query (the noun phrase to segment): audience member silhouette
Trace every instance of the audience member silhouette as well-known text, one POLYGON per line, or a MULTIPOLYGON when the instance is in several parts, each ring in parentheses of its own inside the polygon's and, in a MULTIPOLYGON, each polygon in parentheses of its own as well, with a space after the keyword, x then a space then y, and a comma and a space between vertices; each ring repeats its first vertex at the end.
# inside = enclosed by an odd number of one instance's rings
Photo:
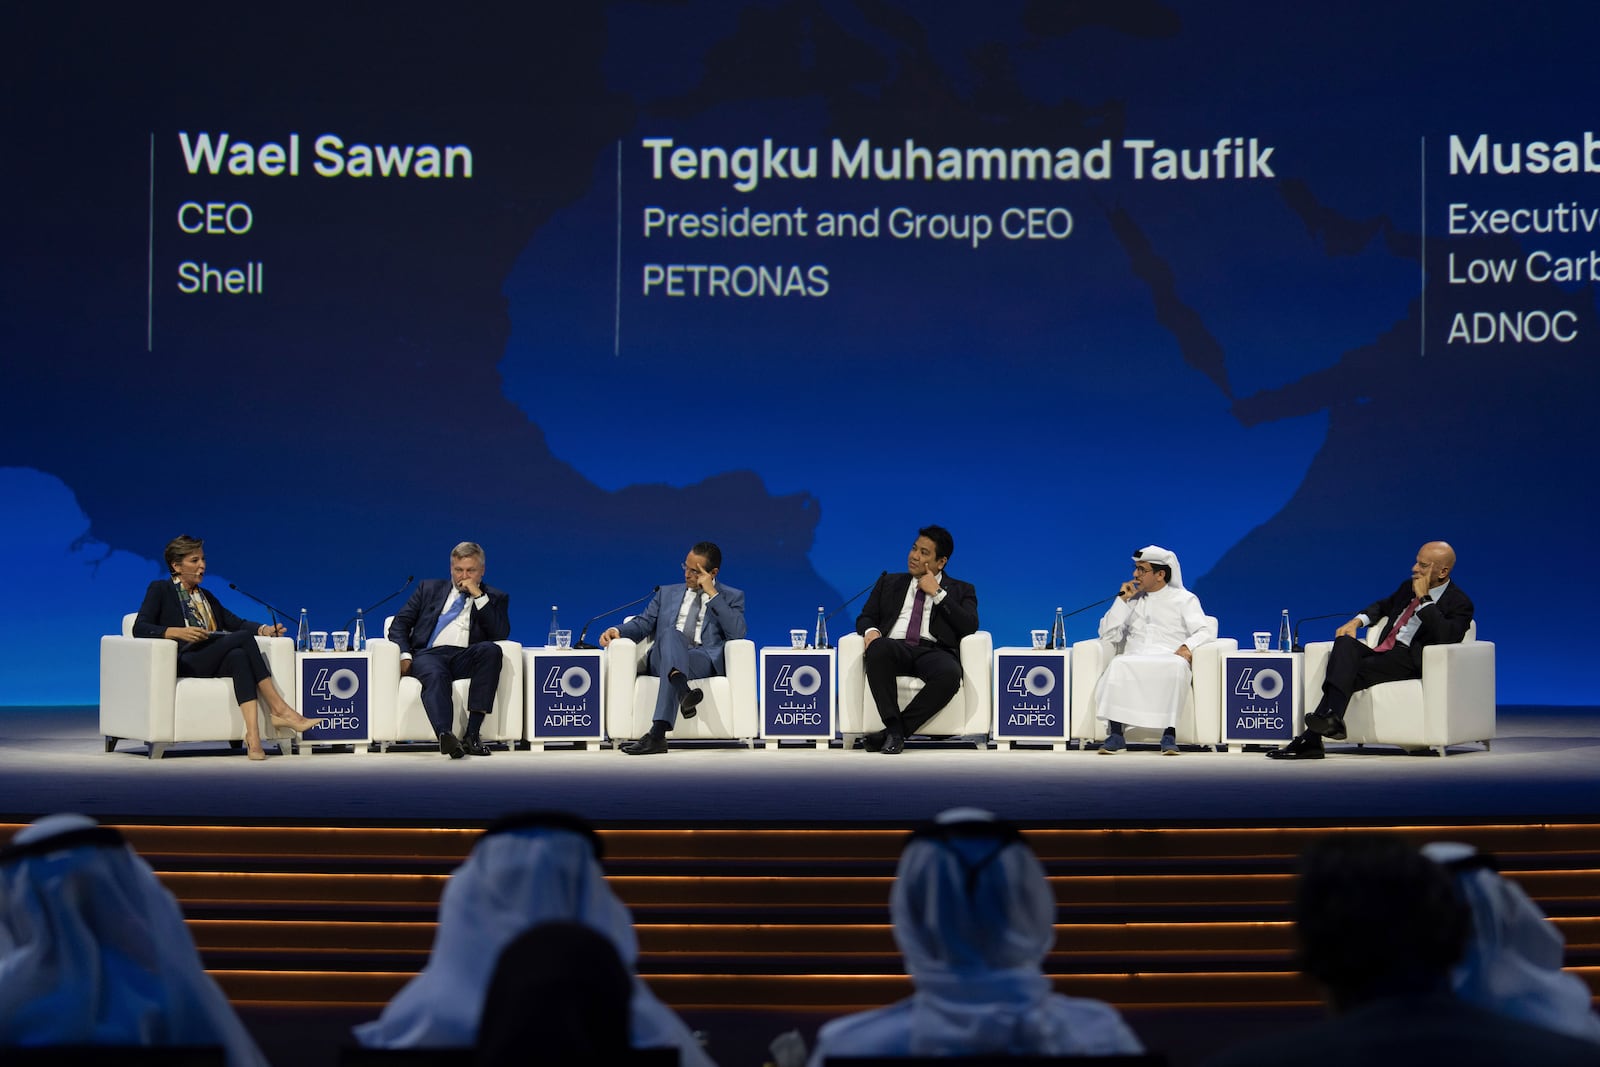
POLYGON ((1464 955, 1451 974, 1451 986, 1458 996, 1474 1004, 1558 1032, 1600 1043, 1600 1017, 1594 1012, 1589 988, 1583 980, 1562 970, 1566 945, 1561 932, 1517 884, 1500 876, 1490 858, 1469 845, 1452 842, 1436 842, 1423 846, 1424 854, 1448 870, 1471 913, 1471 927, 1464 955))
POLYGON ((206 974, 175 898, 117 831, 80 814, 47 815, 17 832, 0 855, 0 1046, 46 1046, 59 1045, 222 1046, 232 1067, 253 1067, 267 1063, 216 982, 206 974))
POLYGON ((1099 1055, 1142 1052, 1142 1046, 1114 1008, 1102 1002, 1056 994, 1041 967, 1053 943, 1056 902, 1042 865, 1016 829, 987 812, 966 808, 948 810, 912 835, 901 856, 889 903, 894 933, 915 986, 913 997, 890 1006, 836 1019, 822 1026, 810 1062, 817 1066, 830 1056, 917 1056, 994 1054, 1099 1055))
POLYGON ((499 955, 485 1000, 477 1034, 477 1063, 483 1067, 526 1065, 562 1067, 615 1062, 627 1053, 632 978, 610 941, 594 928, 575 922, 549 922, 536 925, 511 941, 499 955))
MULTIPOLYGON (((437 932, 427 965, 390 1002, 377 1020, 355 1027, 356 1038, 364 1047, 471 1047, 477 1039, 485 999, 497 959, 504 948, 530 927, 550 921, 577 922, 604 934, 630 973, 638 952, 631 914, 608 886, 600 862, 602 851, 599 838, 583 820, 561 813, 529 813, 505 817, 488 827, 460 868, 453 873, 441 899, 437 932)), ((636 976, 631 977, 630 1044, 636 1048, 676 1046, 684 1067, 711 1067, 712 1062, 690 1031, 636 976)))
POLYGON ((1321 986, 1334 1017, 1310 1027, 1271 1036, 1226 1052, 1208 1062, 1215 1067, 1276 1067, 1289 1063, 1311 1067, 1447 1064, 1451 1067, 1535 1064, 1547 1067, 1600 1063, 1600 1051, 1594 1045, 1495 1013, 1462 1000, 1450 991, 1450 973, 1461 957, 1471 917, 1446 872, 1398 836, 1351 834, 1326 838, 1309 846, 1302 858, 1294 909, 1302 971, 1321 986))

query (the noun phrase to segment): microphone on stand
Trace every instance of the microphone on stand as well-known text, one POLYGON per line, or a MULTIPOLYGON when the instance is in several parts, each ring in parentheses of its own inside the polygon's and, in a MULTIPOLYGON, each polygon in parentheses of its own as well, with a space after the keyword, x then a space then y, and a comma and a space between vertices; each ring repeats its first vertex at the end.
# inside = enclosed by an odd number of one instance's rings
POLYGON ((288 627, 280 622, 278 617, 293 618, 290 614, 275 608, 265 601, 244 590, 234 583, 229 582, 229 588, 267 609, 273 620, 274 626, 282 626, 287 633, 288 627))
MULTIPOLYGON (((823 616, 824 625, 836 615, 873 588, 881 579, 887 575, 887 570, 881 571, 879 577, 855 594, 843 602, 834 609, 823 616)), ((832 647, 826 644, 820 647, 832 647)))
POLYGON ((646 602, 655 596, 661 586, 657 585, 652 588, 651 592, 640 598, 603 612, 588 620, 580 630, 578 641, 572 646, 577 649, 592 649, 598 647, 586 642, 586 632, 589 626, 600 619, 646 602))
POLYGON ((376 608, 393 599, 405 590, 414 581, 414 575, 407 577, 402 586, 371 605, 359 611, 356 615, 352 615, 340 629, 349 630, 354 623, 358 615, 368 615, 376 608))
MULTIPOLYGON (((1063 613, 1060 618, 1064 623, 1064 620, 1119 598, 1121 594, 1121 590, 1116 594, 1090 603, 1072 611, 1063 613)), ((1065 632, 1061 636, 1065 641, 1065 632)), ((1052 641, 1055 637, 1052 633, 1052 641)), ((1052 624, 1052 632, 1054 627, 1052 624)))
POLYGON ((1347 618, 1352 617, 1340 612, 1301 618, 1293 624, 1292 652, 1303 652, 1304 648, 1299 637, 1300 626, 1305 621, 1319 621, 1334 618, 1347 618))
POLYGON ((1064 613, 1063 619, 1071 617, 1119 598, 1121 594, 1119 589, 1118 593, 1106 598, 1101 599, 1069 612, 1064 613))

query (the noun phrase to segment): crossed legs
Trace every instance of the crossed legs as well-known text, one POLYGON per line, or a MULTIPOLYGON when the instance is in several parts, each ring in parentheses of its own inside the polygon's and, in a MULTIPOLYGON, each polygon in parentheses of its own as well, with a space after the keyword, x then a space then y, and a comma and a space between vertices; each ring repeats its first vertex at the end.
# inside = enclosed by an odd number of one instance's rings
POLYGON ((235 698, 241 709, 247 753, 252 760, 264 759, 258 727, 258 698, 265 700, 272 723, 301 732, 313 726, 318 720, 301 716, 284 698, 274 681, 253 633, 237 630, 179 653, 178 674, 187 677, 226 677, 232 680, 235 698))

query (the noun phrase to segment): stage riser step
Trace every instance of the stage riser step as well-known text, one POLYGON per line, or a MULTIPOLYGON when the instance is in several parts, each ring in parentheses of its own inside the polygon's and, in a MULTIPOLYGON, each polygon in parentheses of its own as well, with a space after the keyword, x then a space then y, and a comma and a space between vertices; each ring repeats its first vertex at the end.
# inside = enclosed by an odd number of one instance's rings
MULTIPOLYGON (((904 998, 913 991, 908 977, 891 974, 829 974, 806 976, 776 976, 733 974, 656 974, 642 976, 656 995, 679 1011, 775 1006, 856 1011, 904 998)), ((1245 1004, 1289 1006, 1319 1003, 1314 985, 1292 970, 1244 972, 1054 974, 1054 989, 1067 995, 1096 998, 1131 1007, 1143 1005, 1204 1009, 1245 1004)), ((211 971, 231 1000, 288 1004, 361 1006, 378 1011, 409 980, 409 974, 377 972, 280 972, 224 969, 211 971)), ((1600 976, 1592 967, 1575 971, 1596 992, 1600 992, 1600 976)))
MULTIPOLYGON (((896 955, 897 950, 889 927, 877 924, 855 926, 636 926, 641 958, 678 953, 744 956, 896 955)), ((249 921, 190 920, 189 927, 200 950, 209 953, 428 953, 437 927, 431 923, 294 923, 249 921)), ((1086 924, 1057 925, 1057 959, 1116 954, 1289 954, 1296 948, 1291 924, 1284 923, 1086 924)), ((1600 920, 1586 920, 1580 923, 1556 922, 1566 939, 1568 958, 1600 956, 1600 920)))
MULTIPOLYGON (((144 824, 119 827, 145 858, 235 855, 314 865, 365 860, 430 861, 453 866, 460 863, 482 832, 479 828, 208 826, 156 826, 144 824)), ((844 828, 821 830, 751 829, 600 829, 608 864, 717 861, 721 862, 876 861, 893 865, 906 838, 906 829, 844 828)), ((1266 862, 1288 864, 1311 841, 1331 833, 1365 831, 1363 827, 1222 828, 1026 829, 1029 842, 1045 863, 1084 864, 1204 859, 1220 862, 1266 862)), ((1462 840, 1499 855, 1504 869, 1513 856, 1600 857, 1600 826, 1585 824, 1381 827, 1420 843, 1435 840, 1462 840)), ((0 840, 8 839, 21 824, 0 823, 0 840)), ((1573 866, 1564 860, 1534 866, 1573 866)), ((1600 861, 1579 859, 1582 866, 1600 866, 1600 861)))
MULTIPOLYGON (((601 828, 610 883, 633 911, 640 937, 639 970, 663 999, 680 1009, 856 1011, 903 997, 910 991, 887 921, 890 886, 906 829, 868 826, 828 828, 601 828)), ((476 827, 124 826, 123 830, 179 898, 204 957, 234 1000, 301 1011, 319 1004, 377 1010, 427 961, 442 888, 482 832, 476 827)), ((1290 904, 1295 856, 1313 839, 1362 827, 1080 828, 1029 829, 1059 899, 1058 949, 1046 962, 1062 992, 1106 999, 1131 1009, 1314 1005, 1316 992, 1294 972, 1290 904)), ((1418 841, 1463 840, 1497 854, 1501 867, 1553 916, 1569 942, 1568 960, 1591 986, 1600 989, 1600 824, 1553 823, 1529 826, 1415 826, 1382 828, 1418 841)), ((0 841, 17 827, 0 825, 0 841)))
MULTIPOLYGON (((213 872, 161 872, 162 882, 182 901, 204 907, 220 902, 246 901, 264 906, 359 906, 366 904, 435 907, 448 877, 441 875, 296 874, 255 874, 213 872)), ((837 906, 858 908, 887 905, 892 878, 807 877, 798 873, 784 878, 702 877, 611 877, 607 881, 630 908, 683 905, 772 908, 837 906)), ((1062 906, 1153 905, 1159 906, 1259 904, 1282 907, 1292 898, 1294 878, 1287 874, 1235 875, 1200 873, 1191 875, 1052 877, 1050 881, 1062 906)), ((1514 877, 1535 899, 1592 900, 1600 895, 1600 870, 1519 872, 1514 877)))
MULTIPOLYGON (((789 1005, 802 1006, 871 1006, 903 998, 913 991, 909 979, 899 974, 835 974, 800 976, 725 974, 655 974, 644 978, 656 995, 680 1010, 729 1006, 789 1005)), ((1293 971, 1268 971, 1255 973, 1101 974, 1052 976, 1056 988, 1067 995, 1094 997, 1120 1003, 1150 1003, 1202 1005, 1246 1001, 1271 1004, 1311 1002, 1317 998, 1313 987, 1293 971)), ((284 972, 224 969, 211 971, 232 1000, 383 1005, 408 981, 410 974, 390 972, 284 972)))

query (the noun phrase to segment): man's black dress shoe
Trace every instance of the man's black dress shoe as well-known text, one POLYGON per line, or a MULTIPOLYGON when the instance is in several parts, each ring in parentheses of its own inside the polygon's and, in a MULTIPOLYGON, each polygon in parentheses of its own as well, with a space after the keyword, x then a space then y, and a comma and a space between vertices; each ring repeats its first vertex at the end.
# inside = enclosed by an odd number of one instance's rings
POLYGON ((866 733, 862 739, 865 750, 869 752, 880 752, 888 735, 887 729, 866 733))
POLYGON ((490 749, 478 737, 468 737, 463 739, 462 746, 466 754, 474 756, 488 756, 492 754, 490 749))
POLYGON ((704 690, 689 688, 679 699, 679 714, 686 719, 693 719, 697 714, 697 705, 703 700, 704 690))
POLYGON ((1338 741, 1347 739, 1347 732, 1342 718, 1312 712, 1305 716, 1305 725, 1307 730, 1332 740, 1338 741))
POLYGON ((659 739, 652 733, 647 733, 635 741, 625 743, 620 747, 623 753, 631 755, 638 755, 664 753, 668 750, 667 742, 664 737, 659 739))
POLYGON ((1268 758, 1284 760, 1301 759, 1322 759, 1326 755, 1321 737, 1315 734, 1307 733, 1296 738, 1281 748, 1269 750, 1266 754, 1268 758))
POLYGON ((446 755, 453 760, 461 759, 465 754, 465 750, 459 740, 451 733, 447 731, 438 735, 440 753, 446 755))
POLYGON ((898 732, 891 731, 886 733, 880 751, 885 754, 898 754, 904 751, 904 736, 898 732))

